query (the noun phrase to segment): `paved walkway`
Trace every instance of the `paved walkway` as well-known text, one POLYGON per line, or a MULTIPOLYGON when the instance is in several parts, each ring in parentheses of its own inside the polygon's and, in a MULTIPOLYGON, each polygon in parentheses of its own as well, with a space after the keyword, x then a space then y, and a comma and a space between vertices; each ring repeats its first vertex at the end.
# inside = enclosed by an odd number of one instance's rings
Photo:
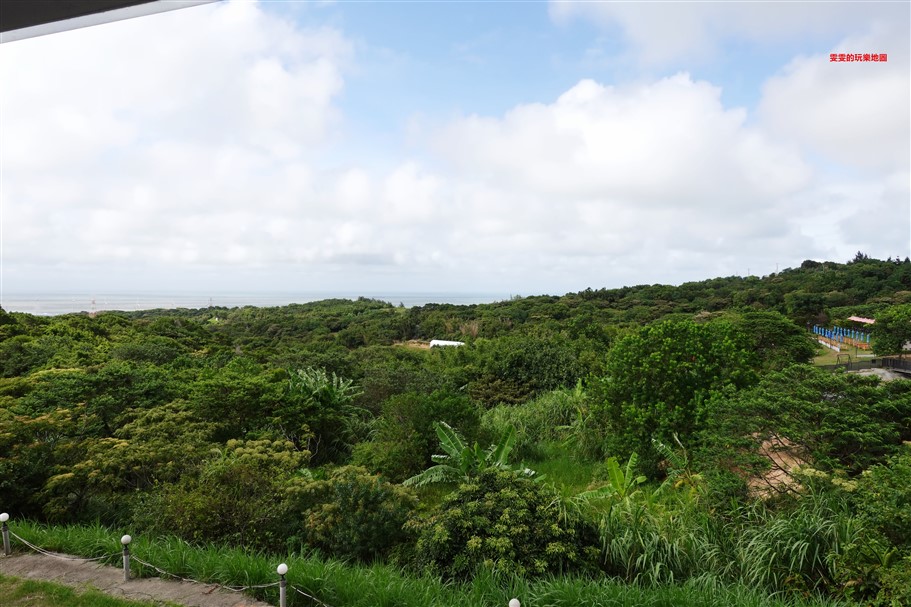
POLYGON ((214 585, 207 585, 157 578, 139 578, 124 582, 122 568, 75 560, 66 560, 38 554, 15 554, 4 557, 0 548, 0 574, 21 578, 50 581, 74 587, 90 586, 117 597, 127 599, 176 603, 188 607, 272 607, 266 603, 258 601, 243 594, 232 592, 214 585))

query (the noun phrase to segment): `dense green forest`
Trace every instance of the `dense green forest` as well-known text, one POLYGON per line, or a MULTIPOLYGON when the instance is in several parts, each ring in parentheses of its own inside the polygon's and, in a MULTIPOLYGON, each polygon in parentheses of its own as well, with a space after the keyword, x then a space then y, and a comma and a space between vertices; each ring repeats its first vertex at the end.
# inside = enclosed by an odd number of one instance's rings
POLYGON ((492 572, 522 579, 568 576, 595 583, 604 577, 654 588, 705 580, 801 600, 814 595, 864 605, 911 605, 911 382, 823 370, 811 364, 818 349, 809 326, 850 326, 849 315, 874 316, 873 347, 877 356, 899 354, 911 335, 911 260, 874 260, 860 253, 847 264, 811 261, 769 276, 719 278, 676 286, 644 285, 464 306, 437 304, 408 308, 374 300, 331 300, 273 308, 207 308, 39 317, 0 310, 0 510, 40 523, 103 524, 150 536, 177 536, 193 543, 226 545, 278 555, 295 552, 357 564, 386 563, 414 576, 429 575, 458 584, 492 572), (428 349, 430 339, 460 340, 465 346, 428 349))

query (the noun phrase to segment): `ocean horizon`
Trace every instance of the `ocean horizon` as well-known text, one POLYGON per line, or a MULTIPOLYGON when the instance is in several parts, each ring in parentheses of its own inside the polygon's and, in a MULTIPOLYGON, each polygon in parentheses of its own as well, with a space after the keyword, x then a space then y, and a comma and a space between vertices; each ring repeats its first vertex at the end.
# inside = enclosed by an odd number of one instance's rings
POLYGON ((232 308, 249 306, 260 307, 271 307, 333 299, 346 299, 355 300, 362 297, 388 302, 397 306, 413 307, 434 303, 464 305, 491 303, 510 299, 514 295, 498 293, 401 293, 307 292, 241 293, 137 293, 53 293, 24 293, 4 293, 0 298, 0 308, 8 312, 21 312, 41 316, 53 316, 71 313, 111 311, 136 311, 162 309, 223 307, 232 308))

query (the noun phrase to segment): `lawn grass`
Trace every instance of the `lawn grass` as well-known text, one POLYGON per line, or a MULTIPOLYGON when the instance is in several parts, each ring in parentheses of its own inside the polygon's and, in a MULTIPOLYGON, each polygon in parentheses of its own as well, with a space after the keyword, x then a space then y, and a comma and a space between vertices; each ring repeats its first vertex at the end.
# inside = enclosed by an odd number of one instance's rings
POLYGON ((840 353, 820 345, 818 345, 817 354, 813 359, 812 364, 817 366, 832 365, 847 362, 846 355, 850 355, 850 361, 853 362, 870 359, 872 352, 857 349, 856 353, 853 347, 843 349, 840 353))
POLYGON ((22 579, 0 575, 0 603, 5 607, 161 607, 177 606, 173 603, 163 602, 131 601, 112 597, 92 588, 74 588, 50 582, 22 579))
POLYGON ((583 461, 576 457, 571 448, 555 441, 542 445, 539 457, 524 463, 529 467, 534 470, 540 475, 545 475, 544 483, 550 483, 564 497, 575 495, 588 489, 593 481, 606 479, 606 469, 602 464, 583 461))
MULTIPOLYGON (((201 581, 243 586, 277 582, 275 568, 280 561, 288 564, 287 582, 333 607, 505 607, 511 598, 518 597, 524 607, 641 606, 672 607, 833 607, 840 603, 819 598, 777 597, 742 586, 723 584, 713 579, 698 579, 679 584, 655 587, 628 584, 606 577, 557 576, 532 580, 483 572, 469 582, 457 583, 409 573, 388 564, 356 565, 322 558, 309 552, 269 555, 220 546, 197 547, 175 538, 154 538, 138 536, 131 545, 131 553, 172 573, 201 581)), ((48 549, 91 557, 118 551, 120 535, 128 529, 111 530, 101 526, 49 526, 17 521, 13 530, 31 542, 48 549)), ((256 597, 274 605, 278 604, 277 590, 272 587, 252 592, 256 597)), ((293 591, 288 596, 288 607, 311 607, 312 601, 293 591)), ((153 576, 154 572, 139 566, 134 559, 134 576, 153 576)), ((119 557, 112 557, 109 564, 118 565, 119 557)))

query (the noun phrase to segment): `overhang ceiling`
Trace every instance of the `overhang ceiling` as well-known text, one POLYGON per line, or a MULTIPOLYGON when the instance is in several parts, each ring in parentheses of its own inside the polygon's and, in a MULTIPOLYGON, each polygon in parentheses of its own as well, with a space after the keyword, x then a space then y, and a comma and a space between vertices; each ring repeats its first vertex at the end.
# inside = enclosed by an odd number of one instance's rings
POLYGON ((140 16, 211 2, 216 0, 0 0, 0 42, 7 42, 140 16))
POLYGON ((6 32, 60 21, 77 17, 81 17, 151 2, 155 0, 1 0, 0 5, 0 32, 6 32))

